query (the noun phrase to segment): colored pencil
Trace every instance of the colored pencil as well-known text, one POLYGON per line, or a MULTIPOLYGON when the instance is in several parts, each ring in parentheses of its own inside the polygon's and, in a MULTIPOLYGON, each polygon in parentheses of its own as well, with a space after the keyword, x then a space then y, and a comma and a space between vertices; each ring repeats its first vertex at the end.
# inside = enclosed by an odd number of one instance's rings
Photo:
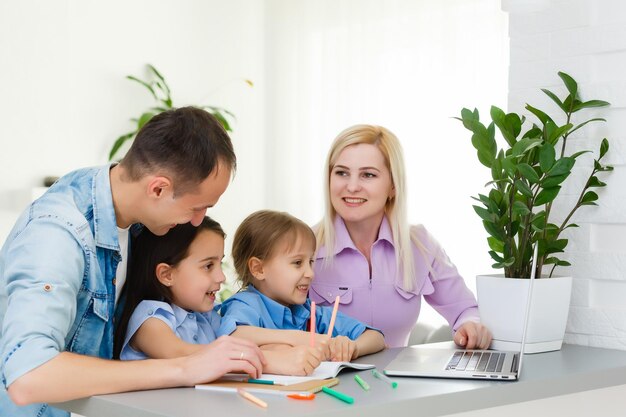
POLYGON ((310 328, 310 346, 315 348, 316 321, 316 305, 314 301, 312 301, 311 303, 311 307, 310 328))
POLYGON ((333 331, 339 304, 340 298, 339 296, 336 296, 332 313, 328 331, 327 334, 330 337, 332 337, 332 333, 333 331))
POLYGON ((244 398, 263 408, 267 408, 268 404, 264 401, 251 394, 244 390, 238 387, 237 392, 237 393, 244 398))

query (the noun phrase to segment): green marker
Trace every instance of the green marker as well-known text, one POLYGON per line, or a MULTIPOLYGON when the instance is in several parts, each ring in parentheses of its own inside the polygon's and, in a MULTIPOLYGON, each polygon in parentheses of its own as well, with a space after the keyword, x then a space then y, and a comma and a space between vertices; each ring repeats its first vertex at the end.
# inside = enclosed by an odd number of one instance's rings
POLYGON ((260 384, 270 385, 274 385, 275 384, 273 380, 254 379, 250 378, 246 381, 249 383, 260 384))
POLYGON ((323 385, 322 390, 323 392, 341 400, 347 403, 351 404, 355 401, 354 400, 353 398, 347 395, 340 392, 334 390, 323 385))
POLYGON ((354 376, 354 380, 360 385, 363 390, 369 390, 370 388, 369 384, 364 380, 363 380, 358 374, 354 376))
POLYGON ((373 376, 384 381, 388 383, 393 387, 391 388, 396 388, 398 385, 398 383, 390 379, 385 375, 379 372, 378 370, 374 369, 372 371, 373 376))

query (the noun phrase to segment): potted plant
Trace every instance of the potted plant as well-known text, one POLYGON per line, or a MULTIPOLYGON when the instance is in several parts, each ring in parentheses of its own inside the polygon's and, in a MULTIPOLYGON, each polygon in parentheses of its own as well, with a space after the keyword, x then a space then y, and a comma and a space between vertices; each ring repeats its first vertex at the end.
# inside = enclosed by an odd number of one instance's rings
MULTIPOLYGON (((596 176, 614 168, 601 162, 610 147, 607 138, 601 139, 597 159, 593 160, 589 175, 576 193, 577 199, 563 210, 564 199, 558 200, 561 188, 581 156, 592 152, 587 149, 568 154, 566 145, 573 140, 582 141, 581 129, 589 123, 606 121, 601 118, 592 118, 581 122, 575 121, 574 115, 585 109, 609 106, 608 102, 600 100, 582 101, 579 95, 578 84, 569 74, 558 72, 568 94, 562 99, 548 89, 541 89, 558 107, 562 123, 547 112, 527 104, 525 108, 539 120, 522 133, 525 117, 515 113, 506 113, 493 105, 490 109, 491 121, 487 127, 480 121, 478 111, 464 108, 459 119, 472 134, 471 139, 479 161, 490 170, 492 179, 486 185, 490 191, 473 198, 480 203, 473 206, 488 234, 487 240, 494 269, 504 269, 505 278, 529 278, 531 271, 533 245, 538 245, 536 276, 528 325, 526 349, 528 353, 560 349, 566 326, 571 290, 571 277, 553 277, 556 266, 570 266, 569 262, 558 258, 568 245, 568 239, 562 236, 566 229, 578 227, 571 218, 582 206, 597 205, 598 195, 593 189, 607 185, 596 176), (555 221, 554 204, 559 203, 559 214, 567 213, 555 221), (503 147, 499 148, 496 138, 496 129, 501 133, 503 147)), ((477 289, 481 321, 492 330, 494 337, 493 348, 508 350, 519 350, 528 291, 528 279, 503 279, 499 276, 478 276, 477 289)))
MULTIPOLYGON (((150 76, 148 80, 143 80, 129 74, 126 78, 130 80, 138 83, 147 89, 155 100, 156 104, 143 112, 139 117, 130 119, 134 124, 133 130, 122 135, 116 139, 109 152, 109 160, 113 160, 125 144, 132 141, 141 128, 154 116, 164 111, 174 108, 170 89, 165 79, 157 69, 152 64, 147 64, 148 70, 150 76)), ((233 114, 222 107, 201 105, 196 107, 204 109, 216 117, 228 133, 232 131, 228 118, 234 118, 233 114)), ((244 80, 251 88, 254 84, 249 80, 244 80)))

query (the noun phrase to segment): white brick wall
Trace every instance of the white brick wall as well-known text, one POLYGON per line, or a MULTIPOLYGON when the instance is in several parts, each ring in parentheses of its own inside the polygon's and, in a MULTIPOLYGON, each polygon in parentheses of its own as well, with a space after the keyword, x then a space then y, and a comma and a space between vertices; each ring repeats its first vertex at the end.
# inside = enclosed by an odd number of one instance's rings
MULTIPOLYGON (((626 0, 502 0, 502 8, 509 13, 510 63, 508 111, 524 112, 526 102, 542 108, 552 105, 539 89, 548 88, 564 93, 556 71, 566 71, 579 82, 580 93, 583 99, 604 99, 612 104, 611 108, 587 112, 590 117, 604 117, 608 122, 594 125, 575 139, 581 142, 571 144, 570 150, 588 148, 596 150, 600 139, 606 136, 612 145, 605 162, 615 165, 614 172, 603 177, 609 186, 600 192, 599 207, 583 207, 574 218, 581 228, 568 230, 569 245, 565 257, 572 263, 572 267, 558 270, 560 274, 571 273, 575 278, 569 319, 566 334, 566 342, 626 350, 626 0)), ((555 218, 563 218, 577 197, 574 193, 579 183, 587 177, 591 160, 581 160, 569 183, 563 187, 563 198, 556 207, 555 218)))

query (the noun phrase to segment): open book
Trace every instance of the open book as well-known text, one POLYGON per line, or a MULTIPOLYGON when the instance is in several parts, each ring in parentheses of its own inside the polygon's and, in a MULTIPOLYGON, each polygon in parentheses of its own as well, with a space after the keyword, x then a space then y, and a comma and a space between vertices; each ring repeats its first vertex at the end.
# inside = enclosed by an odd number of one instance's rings
POLYGON ((330 378, 334 378, 339 374, 341 370, 345 369, 362 370, 375 368, 375 365, 369 364, 363 364, 347 362, 341 362, 323 361, 314 371, 313 373, 307 376, 289 376, 263 373, 259 379, 274 381, 274 384, 281 385, 289 385, 303 382, 311 380, 317 380, 330 378))
POLYGON ((195 385, 196 389, 216 391, 232 391, 239 387, 252 392, 261 392, 274 391, 278 393, 305 391, 316 392, 320 390, 322 386, 326 386, 330 387, 336 385, 339 381, 336 377, 342 369, 347 369, 362 370, 375 368, 375 365, 367 364, 361 364, 346 362, 333 362, 327 361, 321 363, 311 376, 290 376, 270 374, 262 374, 258 379, 274 381, 274 385, 270 385, 247 383, 248 375, 236 374, 227 374, 218 380, 210 383, 195 385))

